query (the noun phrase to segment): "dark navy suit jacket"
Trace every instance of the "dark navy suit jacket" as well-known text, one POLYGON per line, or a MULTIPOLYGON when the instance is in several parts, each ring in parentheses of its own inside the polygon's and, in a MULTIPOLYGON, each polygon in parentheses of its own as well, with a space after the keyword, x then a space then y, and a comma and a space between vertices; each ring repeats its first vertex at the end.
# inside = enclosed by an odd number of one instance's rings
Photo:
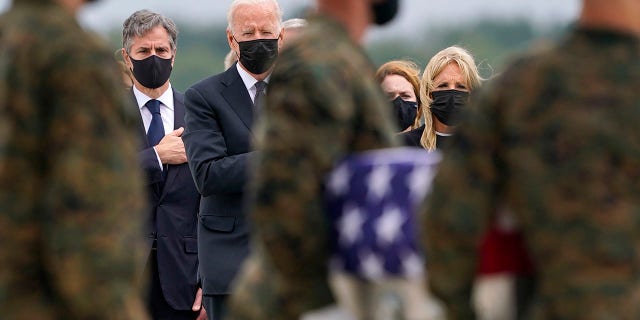
POLYGON ((198 189, 201 195, 200 214, 198 229, 200 272, 204 294, 228 294, 230 284, 248 253, 248 230, 243 209, 243 202, 245 187, 247 180, 247 163, 254 154, 251 150, 252 128, 254 116, 252 100, 237 70, 235 64, 225 72, 205 79, 197 83, 185 92, 186 118, 186 130, 183 136, 191 170, 198 189))
MULTIPOLYGON (((139 153, 141 165, 146 175, 149 208, 147 228, 147 236, 150 246, 157 237, 157 254, 159 278, 164 296, 168 303, 176 310, 191 310, 197 288, 197 271, 198 267, 197 244, 197 214, 200 200, 200 196, 196 189, 187 163, 176 165, 168 165, 166 180, 163 184, 163 175, 155 152, 152 147, 148 145, 143 123, 140 117, 140 126, 143 139, 143 148, 139 153)), ((174 130, 184 126, 184 95, 174 90, 174 130)))

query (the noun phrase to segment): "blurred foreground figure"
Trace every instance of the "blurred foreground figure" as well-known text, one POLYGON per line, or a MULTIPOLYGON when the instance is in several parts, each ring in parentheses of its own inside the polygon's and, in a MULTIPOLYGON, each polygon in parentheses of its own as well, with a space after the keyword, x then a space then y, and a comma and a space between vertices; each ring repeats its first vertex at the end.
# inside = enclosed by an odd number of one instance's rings
POLYGON ((517 61, 480 96, 466 123, 460 127, 452 147, 445 155, 427 204, 424 239, 429 257, 427 261, 431 286, 446 302, 451 319, 471 319, 470 294, 477 263, 477 249, 480 237, 490 225, 491 214, 507 209, 517 217, 536 264, 538 284, 531 306, 525 317, 535 319, 640 319, 640 255, 637 249, 640 245, 640 183, 640 131, 636 128, 640 114, 640 2, 633 0, 584 0, 581 16, 573 31, 559 44, 549 50, 529 55, 517 61))
POLYGON ((328 281, 328 264, 330 253, 328 242, 329 230, 323 203, 324 180, 335 165, 347 155, 396 145, 388 104, 374 79, 374 69, 358 44, 369 25, 375 21, 382 24, 390 20, 396 12, 397 1, 352 0, 318 0, 319 16, 309 18, 309 24, 297 40, 289 44, 283 52, 271 77, 269 91, 256 133, 256 147, 260 152, 253 163, 250 206, 251 222, 255 234, 253 250, 236 284, 231 306, 231 319, 298 319, 303 313, 333 304, 334 300, 328 281))
POLYGON ((35 1, 15 0, 12 8, 0 20, 0 180, 0 319, 147 319, 138 293, 133 291, 134 277, 142 272, 141 242, 136 241, 144 212, 144 194, 137 162, 132 110, 124 101, 120 73, 111 53, 96 39, 84 32, 73 17, 85 0, 51 1, 35 1))

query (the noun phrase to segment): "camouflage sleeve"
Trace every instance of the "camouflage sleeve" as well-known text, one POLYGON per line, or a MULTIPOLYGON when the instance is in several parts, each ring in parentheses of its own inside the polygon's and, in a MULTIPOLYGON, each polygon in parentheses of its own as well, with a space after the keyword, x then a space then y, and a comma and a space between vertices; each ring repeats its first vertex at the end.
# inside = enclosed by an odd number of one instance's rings
POLYGON ((483 233, 490 213, 494 211, 496 206, 495 200, 500 184, 497 178, 500 170, 498 131, 500 130, 497 113, 493 112, 500 101, 490 92, 474 102, 475 107, 467 116, 466 121, 461 124, 451 147, 446 150, 431 193, 427 199, 422 222, 422 234, 427 256, 427 269, 431 290, 447 303, 449 319, 470 319, 474 318, 470 303, 471 290, 477 264, 477 252, 480 237, 483 233))
POLYGON ((344 120, 331 113, 330 105, 340 103, 334 89, 326 86, 330 79, 319 80, 303 66, 294 71, 290 69, 273 76, 268 95, 266 110, 257 129, 258 148, 261 152, 254 163, 251 199, 254 206, 251 211, 258 241, 262 241, 267 260, 271 263, 283 280, 279 289, 287 301, 288 310, 283 310, 283 319, 297 318, 301 312, 322 306, 332 301, 331 294, 327 284, 327 270, 328 252, 326 236, 328 232, 321 200, 324 175, 330 168, 332 159, 345 152, 345 146, 336 137, 343 130, 344 120))
POLYGON ((145 200, 135 149, 137 136, 131 126, 127 105, 122 94, 116 67, 108 55, 98 50, 76 50, 56 58, 50 71, 43 78, 47 83, 44 87, 53 89, 42 95, 49 98, 48 118, 45 130, 44 154, 47 158, 42 196, 45 204, 42 216, 44 229, 43 252, 54 289, 62 298, 73 318, 84 319, 146 319, 138 295, 133 289, 135 276, 139 275, 144 261, 139 240, 145 200))
POLYGON ((233 319, 297 319, 302 313, 323 307, 335 302, 327 281, 330 250, 327 239, 329 231, 324 208, 324 183, 327 175, 343 157, 353 153, 397 145, 386 103, 374 78, 372 67, 362 50, 352 43, 342 28, 327 19, 319 18, 308 26, 305 36, 282 52, 270 80, 266 103, 255 130, 258 155, 251 163, 252 178, 249 185, 248 202, 253 234, 254 250, 238 281, 231 306, 233 319), (330 40, 325 37, 328 31, 333 35, 330 40))

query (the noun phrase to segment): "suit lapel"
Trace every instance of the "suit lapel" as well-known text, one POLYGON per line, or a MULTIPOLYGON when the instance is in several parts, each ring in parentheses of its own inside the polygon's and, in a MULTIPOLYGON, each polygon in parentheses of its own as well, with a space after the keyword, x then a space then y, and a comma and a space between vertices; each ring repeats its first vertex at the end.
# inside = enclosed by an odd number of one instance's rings
MULTIPOLYGON (((150 147, 148 141, 144 124, 138 103, 133 92, 133 89, 130 90, 130 95, 132 103, 131 104, 136 107, 139 120, 139 132, 141 144, 141 151, 150 147)), ((155 183, 152 187, 157 198, 161 193, 161 184, 155 183)))
MULTIPOLYGON (((184 126, 184 118, 185 112, 184 99, 184 95, 174 90, 173 89, 174 111, 174 130, 184 126)), ((175 165, 167 165, 166 168, 168 170, 166 179, 162 190, 161 199, 164 197, 168 190, 170 190, 172 185, 176 178, 179 173, 179 171, 175 165)))
POLYGON ((174 90, 173 89, 174 101, 174 130, 185 126, 184 120, 185 112, 184 99, 184 95, 174 90))
POLYGON ((138 103, 133 92, 133 88, 129 90, 129 95, 131 99, 131 105, 135 107, 137 109, 137 113, 139 121, 138 131, 140 136, 142 149, 145 149, 149 147, 149 145, 146 133, 144 126, 144 124, 138 103))
POLYGON ((221 93, 224 98, 230 107, 239 117, 249 130, 250 133, 253 125, 253 106, 251 98, 244 83, 237 70, 236 65, 234 65, 227 70, 222 78, 222 81, 225 86, 221 93))

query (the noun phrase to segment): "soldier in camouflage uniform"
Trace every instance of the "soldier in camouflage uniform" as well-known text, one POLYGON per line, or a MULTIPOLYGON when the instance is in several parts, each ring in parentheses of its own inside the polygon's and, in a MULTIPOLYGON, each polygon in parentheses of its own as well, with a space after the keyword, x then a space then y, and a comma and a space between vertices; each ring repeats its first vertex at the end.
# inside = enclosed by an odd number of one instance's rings
MULTIPOLYGON (((320 0, 317 4, 321 15, 310 18, 308 28, 281 53, 276 68, 271 77, 265 108, 257 130, 257 150, 261 151, 252 168, 251 198, 249 210, 255 236, 254 246, 237 283, 231 302, 231 319, 298 319, 303 312, 329 305, 334 300, 327 281, 328 271, 327 223, 323 212, 322 187, 323 179, 337 162, 347 154, 396 145, 395 130, 387 103, 374 79, 374 70, 362 49, 353 41, 358 41, 366 30, 374 3, 395 1, 356 0, 332 1, 320 0)), ((382 21, 387 12, 378 10, 382 21)))
POLYGON ((117 67, 110 52, 95 38, 85 33, 77 23, 73 15, 85 1, 14 0, 14 5, 0 20, 0 237, 0 318, 4 320, 31 319, 41 320, 64 319, 147 319, 134 285, 134 278, 141 269, 143 260, 134 237, 140 234, 144 197, 136 156, 133 123, 135 108, 127 108, 117 67))
POLYGON ((637 124, 640 117, 640 2, 635 0, 585 0, 581 17, 575 28, 555 47, 519 59, 479 97, 478 107, 458 132, 456 146, 446 153, 425 210, 424 241, 427 248, 429 277, 433 290, 447 302, 450 319, 471 319, 473 314, 468 301, 476 266, 478 241, 491 221, 490 214, 499 210, 510 210, 518 217, 538 270, 538 285, 528 318, 537 319, 640 319, 640 163, 640 132, 637 124))

